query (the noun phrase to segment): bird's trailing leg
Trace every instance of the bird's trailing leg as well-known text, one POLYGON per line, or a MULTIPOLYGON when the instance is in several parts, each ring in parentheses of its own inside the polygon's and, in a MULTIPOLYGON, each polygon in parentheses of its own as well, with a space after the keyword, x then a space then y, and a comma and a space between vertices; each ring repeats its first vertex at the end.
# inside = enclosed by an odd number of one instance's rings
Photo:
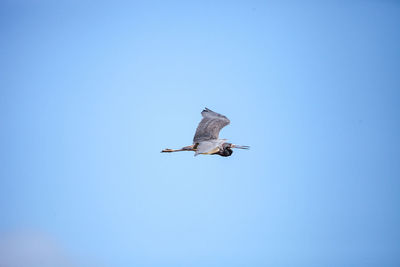
POLYGON ((168 148, 161 151, 161 153, 170 152, 188 151, 195 151, 196 149, 195 150, 194 145, 190 145, 192 146, 187 146, 180 149, 168 149, 168 148))

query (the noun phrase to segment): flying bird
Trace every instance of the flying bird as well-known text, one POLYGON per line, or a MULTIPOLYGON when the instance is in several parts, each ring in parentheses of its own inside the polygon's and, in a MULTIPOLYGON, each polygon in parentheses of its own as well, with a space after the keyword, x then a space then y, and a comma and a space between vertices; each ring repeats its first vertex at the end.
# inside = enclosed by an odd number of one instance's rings
POLYGON ((201 112, 202 118, 196 130, 195 135, 193 139, 193 145, 187 146, 180 149, 165 149, 160 152, 194 151, 196 156, 200 154, 211 155, 219 155, 225 157, 231 156, 233 152, 231 148, 249 149, 249 146, 241 146, 233 144, 227 142, 226 143, 227 139, 219 139, 219 133, 221 129, 230 123, 230 121, 227 117, 213 111, 207 108, 206 108, 201 112))

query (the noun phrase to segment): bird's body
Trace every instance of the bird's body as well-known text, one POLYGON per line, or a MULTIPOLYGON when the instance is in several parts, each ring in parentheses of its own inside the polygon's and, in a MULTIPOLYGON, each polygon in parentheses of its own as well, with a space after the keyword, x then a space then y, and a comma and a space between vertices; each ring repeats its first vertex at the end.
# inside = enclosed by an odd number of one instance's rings
POLYGON ((248 146, 239 146, 227 143, 227 139, 219 139, 219 133, 221 129, 230 123, 230 120, 226 117, 207 108, 205 108, 201 113, 203 117, 196 130, 193 140, 193 145, 185 147, 179 150, 165 149, 161 152, 193 151, 195 151, 195 156, 200 154, 211 155, 217 154, 225 157, 230 156, 233 152, 231 148, 235 148, 248 149, 248 146))
POLYGON ((196 156, 200 154, 214 154, 218 152, 222 148, 222 144, 227 140, 225 139, 215 139, 217 140, 199 141, 198 143, 194 143, 194 145, 198 144, 197 145, 195 153, 195 157, 196 156))

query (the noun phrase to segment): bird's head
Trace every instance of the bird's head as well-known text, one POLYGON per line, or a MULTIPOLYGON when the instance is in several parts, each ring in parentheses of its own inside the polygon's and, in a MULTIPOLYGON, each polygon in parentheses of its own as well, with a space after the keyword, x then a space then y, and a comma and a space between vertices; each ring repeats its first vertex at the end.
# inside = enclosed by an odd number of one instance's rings
POLYGON ((218 154, 221 156, 226 157, 231 156, 233 152, 231 148, 232 144, 230 143, 223 143, 222 145, 222 149, 220 150, 218 154))
POLYGON ((229 143, 223 143, 222 145, 222 149, 220 150, 218 154, 221 156, 226 157, 231 156, 233 152, 232 148, 247 149, 249 149, 249 146, 241 146, 229 143))

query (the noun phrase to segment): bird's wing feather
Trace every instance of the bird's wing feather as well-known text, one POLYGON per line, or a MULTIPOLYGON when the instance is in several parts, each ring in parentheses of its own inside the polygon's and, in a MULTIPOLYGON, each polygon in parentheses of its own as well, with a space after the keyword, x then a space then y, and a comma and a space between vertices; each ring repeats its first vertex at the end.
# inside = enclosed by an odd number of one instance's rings
POLYGON ((215 112, 214 112, 207 108, 205 108, 201 113, 203 117, 197 128, 193 141, 195 144, 202 141, 213 140, 218 139, 220 130, 224 127, 230 123, 230 121, 227 117, 215 112))

